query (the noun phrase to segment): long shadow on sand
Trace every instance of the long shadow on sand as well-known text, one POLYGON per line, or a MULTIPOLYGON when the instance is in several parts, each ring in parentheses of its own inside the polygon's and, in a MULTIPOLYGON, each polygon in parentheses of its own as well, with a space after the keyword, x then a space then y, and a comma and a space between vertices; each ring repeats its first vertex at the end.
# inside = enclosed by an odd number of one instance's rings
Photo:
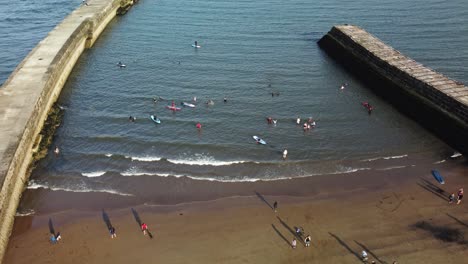
POLYGON ((463 225, 463 226, 468 228, 468 224, 467 224, 464 222, 460 220, 454 216, 448 213, 446 215, 448 216, 460 224, 463 225))
POLYGON ((270 208, 270 209, 274 210, 273 206, 269 204, 269 203, 261 194, 256 191, 255 192, 255 193, 259 199, 269 206, 270 208))
POLYGON ((292 247, 292 246, 288 240, 277 228, 273 223, 272 226, 272 227, 274 230, 278 235, 279 236, 288 244, 288 246, 292 247))
POLYGON ((416 183, 422 188, 433 194, 442 199, 445 201, 448 201, 448 198, 449 194, 447 193, 441 188, 437 186, 425 179, 421 179, 421 182, 416 183))
POLYGON ((131 208, 131 210, 136 222, 137 222, 139 227, 141 227, 142 223, 141 219, 137 211, 133 208, 131 208))
POLYGON ((332 233, 329 232, 329 235, 336 239, 340 245, 341 245, 351 253, 360 261, 362 261, 362 260, 359 254, 354 251, 342 240, 336 235, 332 233))
POLYGON ((464 237, 463 233, 458 229, 447 227, 434 225, 425 221, 419 221, 409 227, 420 229, 428 232, 435 238, 444 242, 455 243, 461 244, 464 245, 468 244, 468 241, 465 240, 464 237))
POLYGON ((50 217, 48 223, 49 231, 50 233, 55 236, 56 233, 55 232, 54 226, 51 218, 50 217))
MULTIPOLYGON (((143 223, 137 211, 133 208, 131 208, 132 213, 134 216, 136 222, 138 223, 139 227, 141 227, 142 223, 143 223)), ((151 230, 146 230, 146 231, 148 234, 151 240, 153 237, 153 236, 151 232, 149 231, 151 230)))
POLYGON ((277 218, 282 225, 295 237, 296 237, 299 242, 304 246, 305 246, 305 242, 303 241, 301 237, 296 234, 295 230, 294 230, 286 223, 279 217, 277 215, 277 218))
POLYGON ((388 264, 388 263, 382 260, 375 254, 374 253, 374 252, 369 249, 369 248, 355 240, 353 241, 357 244, 368 253, 377 261, 383 264, 388 264))
POLYGON ((103 221, 104 221, 106 225, 108 230, 112 228, 112 224, 108 215, 105 211, 106 210, 102 209, 102 215, 103 221))

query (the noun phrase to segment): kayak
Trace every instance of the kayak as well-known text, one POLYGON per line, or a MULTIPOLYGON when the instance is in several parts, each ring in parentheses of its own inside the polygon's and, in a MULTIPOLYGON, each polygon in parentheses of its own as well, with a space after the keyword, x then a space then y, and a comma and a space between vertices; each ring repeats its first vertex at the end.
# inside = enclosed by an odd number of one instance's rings
POLYGON ((253 138, 258 144, 262 144, 263 145, 267 144, 265 140, 264 142, 264 140, 257 136, 253 136, 253 138))
POLYGON ((433 177, 441 184, 445 184, 445 182, 443 178, 437 170, 432 170, 433 177))
POLYGON ((160 119, 154 116, 155 115, 150 115, 150 119, 154 122, 158 124, 160 124, 161 123, 160 119))
POLYGON ((165 107, 168 109, 174 111, 179 111, 182 109, 179 107, 173 106, 169 106, 169 105, 165 107))
POLYGON ((197 107, 193 104, 185 102, 183 102, 182 105, 188 107, 194 108, 197 107))

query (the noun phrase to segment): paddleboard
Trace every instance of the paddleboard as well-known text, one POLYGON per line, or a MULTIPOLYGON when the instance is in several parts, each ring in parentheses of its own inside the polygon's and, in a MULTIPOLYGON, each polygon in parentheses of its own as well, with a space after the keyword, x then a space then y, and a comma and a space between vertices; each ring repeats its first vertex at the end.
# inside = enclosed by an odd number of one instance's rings
POLYGON ((462 154, 458 152, 454 152, 454 154, 449 157, 453 158, 457 158, 462 156, 462 154))
POLYGON ((253 136, 253 138, 257 143, 265 145, 266 144, 267 144, 264 140, 257 136, 253 136))
POLYGON ((185 102, 183 102, 182 105, 188 107, 194 108, 197 107, 193 104, 185 102))
POLYGON ((201 48, 201 46, 199 45, 192 44, 192 47, 197 48, 201 48))
POLYGON ((160 124, 161 123, 160 119, 154 116, 155 115, 150 115, 150 119, 154 122, 158 124, 160 124))
POLYGON ((181 109, 181 108, 173 106, 166 106, 167 109, 174 111, 180 111, 181 109))
POLYGON ((432 170, 432 173, 435 179, 441 184, 445 184, 445 182, 443 178, 437 170, 432 170))

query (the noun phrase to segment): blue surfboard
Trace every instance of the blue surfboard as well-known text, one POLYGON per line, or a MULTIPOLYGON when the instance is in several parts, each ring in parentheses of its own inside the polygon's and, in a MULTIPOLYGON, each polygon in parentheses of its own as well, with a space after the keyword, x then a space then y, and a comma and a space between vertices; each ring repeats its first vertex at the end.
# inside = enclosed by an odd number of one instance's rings
POLYGON ((432 170, 432 173, 435 179, 441 184, 445 184, 445 182, 443 178, 437 170, 432 170))

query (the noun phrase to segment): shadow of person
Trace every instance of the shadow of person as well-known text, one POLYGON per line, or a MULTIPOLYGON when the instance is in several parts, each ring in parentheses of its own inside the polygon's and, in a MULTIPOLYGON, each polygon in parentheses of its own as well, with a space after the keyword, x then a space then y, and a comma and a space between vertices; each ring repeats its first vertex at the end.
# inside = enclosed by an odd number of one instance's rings
POLYGON ((110 219, 108 215, 105 211, 106 210, 102 209, 102 217, 104 222, 105 222, 107 229, 111 229, 112 227, 112 225, 110 219))
POLYGON ((55 231, 52 220, 50 219, 52 218, 49 218, 48 225, 50 234, 51 234, 55 236, 56 232, 55 234, 55 231))
POLYGON ((141 227, 142 223, 142 222, 138 213, 134 208, 131 208, 131 210, 136 222, 137 222, 139 227, 141 227))
POLYGON ((259 192, 255 191, 255 193, 259 199, 265 203, 267 206, 268 204, 268 208, 269 206, 271 210, 274 210, 273 206, 269 204, 269 203, 259 192))
POLYGON ((388 264, 388 263, 380 259, 376 254, 363 244, 359 243, 359 242, 355 240, 353 241, 357 244, 374 258, 374 259, 383 264, 388 264))
POLYGON ((274 224, 271 224, 271 225, 274 230, 278 235, 279 236, 291 247, 292 246, 288 240, 277 228, 274 224))
POLYGON ((305 246, 305 243, 299 235, 286 223, 278 216, 277 217, 277 218, 282 225, 295 237, 299 240, 301 244, 305 246))
POLYGON ((332 233, 329 232, 329 235, 336 239, 340 245, 344 247, 346 249, 352 254, 359 260, 362 261, 362 259, 360 255, 356 252, 351 249, 347 244, 336 235, 332 233))

